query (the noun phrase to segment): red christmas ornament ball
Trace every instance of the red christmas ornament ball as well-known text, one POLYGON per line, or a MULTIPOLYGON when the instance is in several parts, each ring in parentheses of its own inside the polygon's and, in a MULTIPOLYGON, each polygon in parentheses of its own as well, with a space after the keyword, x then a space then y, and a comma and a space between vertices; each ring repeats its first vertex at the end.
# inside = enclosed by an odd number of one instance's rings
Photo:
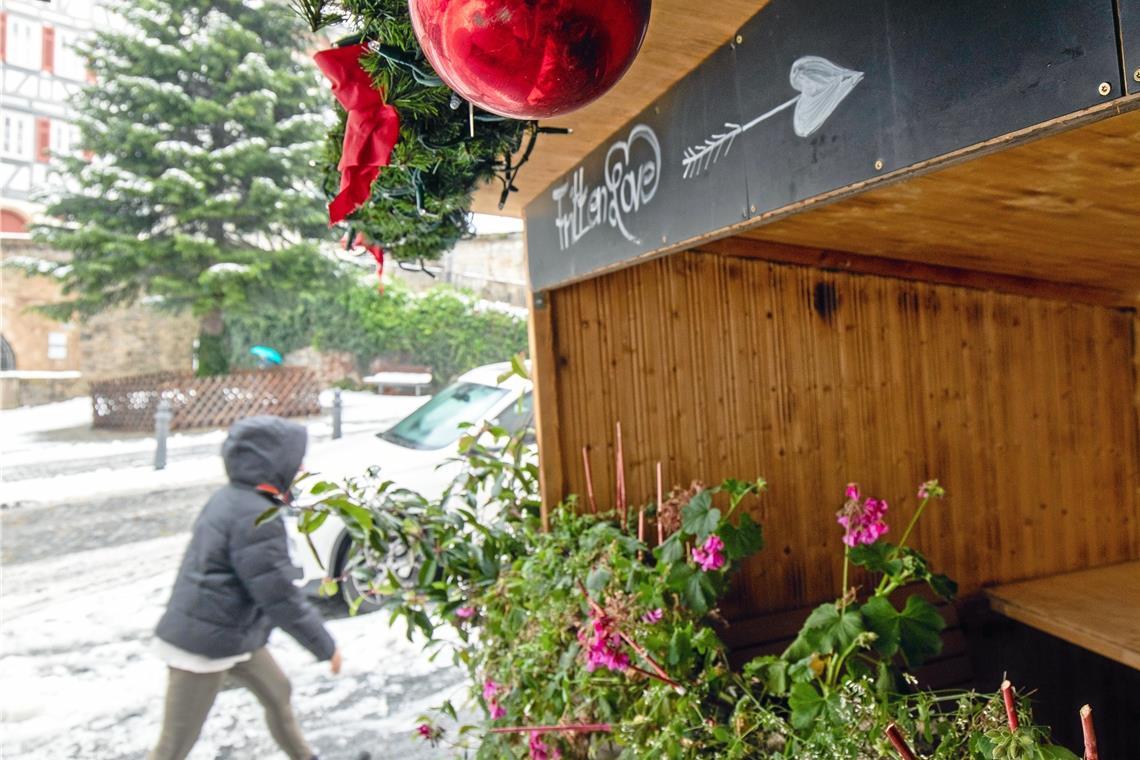
POLYGON ((410 0, 411 17, 418 42, 437 73, 456 92, 483 110, 518 119, 544 119, 566 113, 586 105, 610 89, 629 68, 640 47, 649 22, 651 0, 410 0))

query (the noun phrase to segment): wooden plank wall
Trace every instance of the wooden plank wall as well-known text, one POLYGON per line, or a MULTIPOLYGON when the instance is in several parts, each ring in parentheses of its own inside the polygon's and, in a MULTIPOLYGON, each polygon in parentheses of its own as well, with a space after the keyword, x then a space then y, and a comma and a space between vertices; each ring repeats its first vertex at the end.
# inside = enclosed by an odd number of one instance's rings
POLYGON ((668 483, 765 475, 771 487, 753 512, 764 524, 768 546, 745 570, 725 610, 734 618, 814 604, 837 594, 841 566, 840 531, 834 520, 845 482, 858 480, 866 492, 889 499, 895 539, 916 505, 915 486, 926 478, 941 478, 950 498, 930 508, 914 539, 968 593, 988 584, 1140 558, 1140 471, 1133 377, 1133 312, 1093 305, 818 269, 710 253, 686 252, 548 293, 548 341, 536 348, 545 434, 540 431, 548 493, 585 493, 580 448, 589 446, 600 501, 612 504, 614 422, 622 421, 629 494, 636 501, 652 499, 654 461, 662 460, 668 483))

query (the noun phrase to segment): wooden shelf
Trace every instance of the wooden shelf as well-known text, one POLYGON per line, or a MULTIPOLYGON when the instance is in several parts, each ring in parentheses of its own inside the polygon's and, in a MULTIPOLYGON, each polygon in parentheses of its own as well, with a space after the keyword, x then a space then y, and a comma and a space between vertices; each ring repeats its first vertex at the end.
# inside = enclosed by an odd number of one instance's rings
POLYGON ((989 588, 986 593, 994 610, 1008 617, 1111 659, 1140 670, 1140 563, 1136 561, 989 588))

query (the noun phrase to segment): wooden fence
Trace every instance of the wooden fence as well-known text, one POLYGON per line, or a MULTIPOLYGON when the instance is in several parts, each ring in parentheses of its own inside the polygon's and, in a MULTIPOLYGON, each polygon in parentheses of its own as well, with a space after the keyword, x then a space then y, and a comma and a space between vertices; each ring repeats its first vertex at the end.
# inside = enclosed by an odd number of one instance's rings
POLYGON ((278 369, 243 371, 220 376, 198 377, 187 373, 161 372, 91 383, 94 427, 119 430, 148 431, 154 429, 154 416, 160 398, 169 401, 172 413, 171 430, 210 427, 227 427, 239 418, 259 414, 270 414, 285 417, 307 416, 320 413, 319 393, 320 386, 315 373, 305 368, 276 368, 278 369))

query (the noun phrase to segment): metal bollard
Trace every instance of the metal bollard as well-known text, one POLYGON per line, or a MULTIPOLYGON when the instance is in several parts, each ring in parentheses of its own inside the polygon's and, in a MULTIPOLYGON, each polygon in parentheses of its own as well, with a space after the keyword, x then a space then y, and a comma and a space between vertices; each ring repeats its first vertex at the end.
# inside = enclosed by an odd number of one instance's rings
POLYGON ((167 455, 167 438, 169 434, 172 412, 169 400, 161 399, 157 406, 155 414, 155 429, 156 447, 154 465, 155 470, 162 470, 166 467, 167 455))
POLYGON ((340 439, 342 436, 342 409, 343 405, 342 398, 342 393, 340 389, 335 389, 332 410, 332 439, 340 439))

